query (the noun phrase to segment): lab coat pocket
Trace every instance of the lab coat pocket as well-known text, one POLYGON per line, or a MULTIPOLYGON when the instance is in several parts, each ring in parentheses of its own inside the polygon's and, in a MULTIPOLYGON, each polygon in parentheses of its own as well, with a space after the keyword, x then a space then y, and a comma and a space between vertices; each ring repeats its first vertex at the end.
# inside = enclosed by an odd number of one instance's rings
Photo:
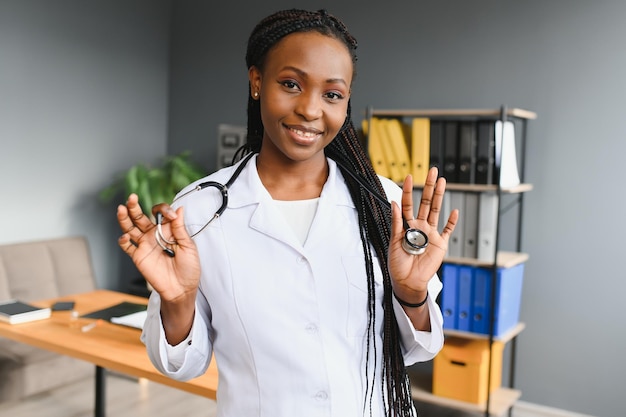
MULTIPOLYGON (((350 257, 343 257, 342 261, 346 274, 348 286, 348 302, 346 325, 346 331, 348 336, 353 337, 366 337, 367 333, 368 315, 368 280, 365 265, 365 260, 363 256, 352 256, 350 257)), ((382 317, 382 315, 383 279, 377 256, 373 258, 376 317, 382 317)))

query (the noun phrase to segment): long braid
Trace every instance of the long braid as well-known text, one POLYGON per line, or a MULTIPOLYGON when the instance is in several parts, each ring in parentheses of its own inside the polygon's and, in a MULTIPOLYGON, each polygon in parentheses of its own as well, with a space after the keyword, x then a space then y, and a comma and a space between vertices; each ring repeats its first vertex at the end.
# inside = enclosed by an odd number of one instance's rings
MULTIPOLYGON (((377 355, 375 317, 376 309, 372 247, 378 257, 383 275, 384 296, 382 381, 386 415, 390 417, 411 417, 413 408, 408 379, 399 343, 400 337, 392 302, 391 280, 387 266, 387 262, 390 234, 390 209, 377 200, 343 169, 349 169, 382 195, 386 194, 359 140, 351 118, 351 107, 348 101, 347 117, 336 137, 325 149, 326 155, 337 162, 344 176, 352 199, 357 209, 368 284, 368 313, 366 367, 367 391, 370 395, 364 406, 370 409, 374 389, 368 384, 376 379, 376 375, 369 375, 369 360, 371 355, 376 362, 377 355)), ((247 67, 255 66, 262 71, 267 53, 282 37, 295 32, 315 31, 342 41, 350 52, 355 69, 357 42, 340 20, 323 10, 315 12, 293 9, 278 12, 263 19, 253 30, 249 38, 246 59, 247 67)), ((248 124, 247 143, 237 152, 235 159, 247 153, 260 151, 264 131, 261 119, 260 101, 252 99, 249 89, 248 94, 248 124)), ((373 369, 377 369, 375 362, 373 369)))
MULTIPOLYGON (((358 208, 357 201, 363 201, 359 215, 364 252, 369 253, 370 249, 369 242, 377 254, 383 275, 383 286, 384 290, 383 303, 384 308, 383 327, 383 368, 382 382, 384 391, 387 396, 388 405, 387 415, 392 416, 412 416, 412 402, 409 383, 399 343, 399 331, 393 307, 391 280, 387 266, 387 261, 390 233, 390 209, 382 204, 348 175, 344 174, 349 190, 358 208)), ((359 140, 349 116, 344 126, 333 141, 325 149, 327 156, 361 176, 361 179, 373 187, 379 194, 384 195, 384 190, 359 140)), ((375 316, 373 290, 373 272, 368 269, 369 329, 373 338, 375 316)), ((366 254, 366 262, 371 262, 371 257, 366 254)))

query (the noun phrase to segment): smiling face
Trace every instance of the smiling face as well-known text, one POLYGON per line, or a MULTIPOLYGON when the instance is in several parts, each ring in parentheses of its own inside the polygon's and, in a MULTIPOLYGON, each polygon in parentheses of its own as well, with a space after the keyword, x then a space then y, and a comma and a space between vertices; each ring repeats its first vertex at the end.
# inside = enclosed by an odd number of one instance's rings
POLYGON ((253 66, 249 71, 252 94, 259 93, 261 114, 264 130, 263 144, 258 158, 270 163, 291 165, 298 162, 325 161, 323 150, 334 138, 343 124, 346 117, 353 72, 353 63, 348 49, 341 41, 314 31, 293 33, 284 37, 268 52, 262 71, 253 66))

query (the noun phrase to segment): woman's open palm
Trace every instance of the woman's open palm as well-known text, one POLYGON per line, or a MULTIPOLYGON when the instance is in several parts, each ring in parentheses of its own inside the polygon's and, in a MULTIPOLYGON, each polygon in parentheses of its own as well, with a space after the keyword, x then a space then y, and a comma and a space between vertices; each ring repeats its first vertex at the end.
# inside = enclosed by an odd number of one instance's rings
POLYGON ((389 271, 391 276, 394 293, 403 300, 417 300, 415 295, 420 294, 427 290, 428 282, 440 267, 448 248, 448 242, 458 220, 458 210, 452 210, 441 234, 438 230, 438 225, 446 183, 444 178, 437 179, 438 172, 436 168, 430 168, 422 193, 419 209, 415 218, 413 204, 413 186, 411 176, 407 176, 403 185, 402 210, 396 203, 392 203, 392 229, 389 250, 389 271), (406 252, 402 247, 405 231, 403 225, 403 217, 407 222, 409 227, 420 230, 426 234, 429 242, 424 253, 417 255, 412 255, 406 252))

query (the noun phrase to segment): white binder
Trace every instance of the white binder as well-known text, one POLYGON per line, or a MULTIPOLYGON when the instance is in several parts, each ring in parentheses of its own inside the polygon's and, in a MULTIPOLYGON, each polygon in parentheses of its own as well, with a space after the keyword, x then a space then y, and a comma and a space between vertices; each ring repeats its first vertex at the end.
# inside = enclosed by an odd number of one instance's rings
POLYGON ((459 209, 459 215, 457 224, 450 238, 448 248, 448 257, 463 257, 464 235, 465 209, 465 201, 464 192, 460 191, 449 191, 450 210, 459 209))
POLYGON ((477 252, 478 226, 479 195, 479 193, 467 192, 465 196, 464 208, 465 214, 463 217, 463 224, 464 228, 463 235, 463 247, 462 256, 468 258, 477 258, 477 252))
POLYGON ((479 202, 478 233, 477 258, 481 261, 491 263, 495 262, 496 258, 495 244, 496 240, 498 211, 498 196, 495 192, 491 193, 484 192, 480 194, 479 202))
POLYGON ((496 121, 495 128, 496 161, 500 160, 500 186, 504 188, 514 187, 520 184, 520 180, 517 163, 515 137, 514 124, 510 121, 506 121, 503 128, 502 121, 496 121))

